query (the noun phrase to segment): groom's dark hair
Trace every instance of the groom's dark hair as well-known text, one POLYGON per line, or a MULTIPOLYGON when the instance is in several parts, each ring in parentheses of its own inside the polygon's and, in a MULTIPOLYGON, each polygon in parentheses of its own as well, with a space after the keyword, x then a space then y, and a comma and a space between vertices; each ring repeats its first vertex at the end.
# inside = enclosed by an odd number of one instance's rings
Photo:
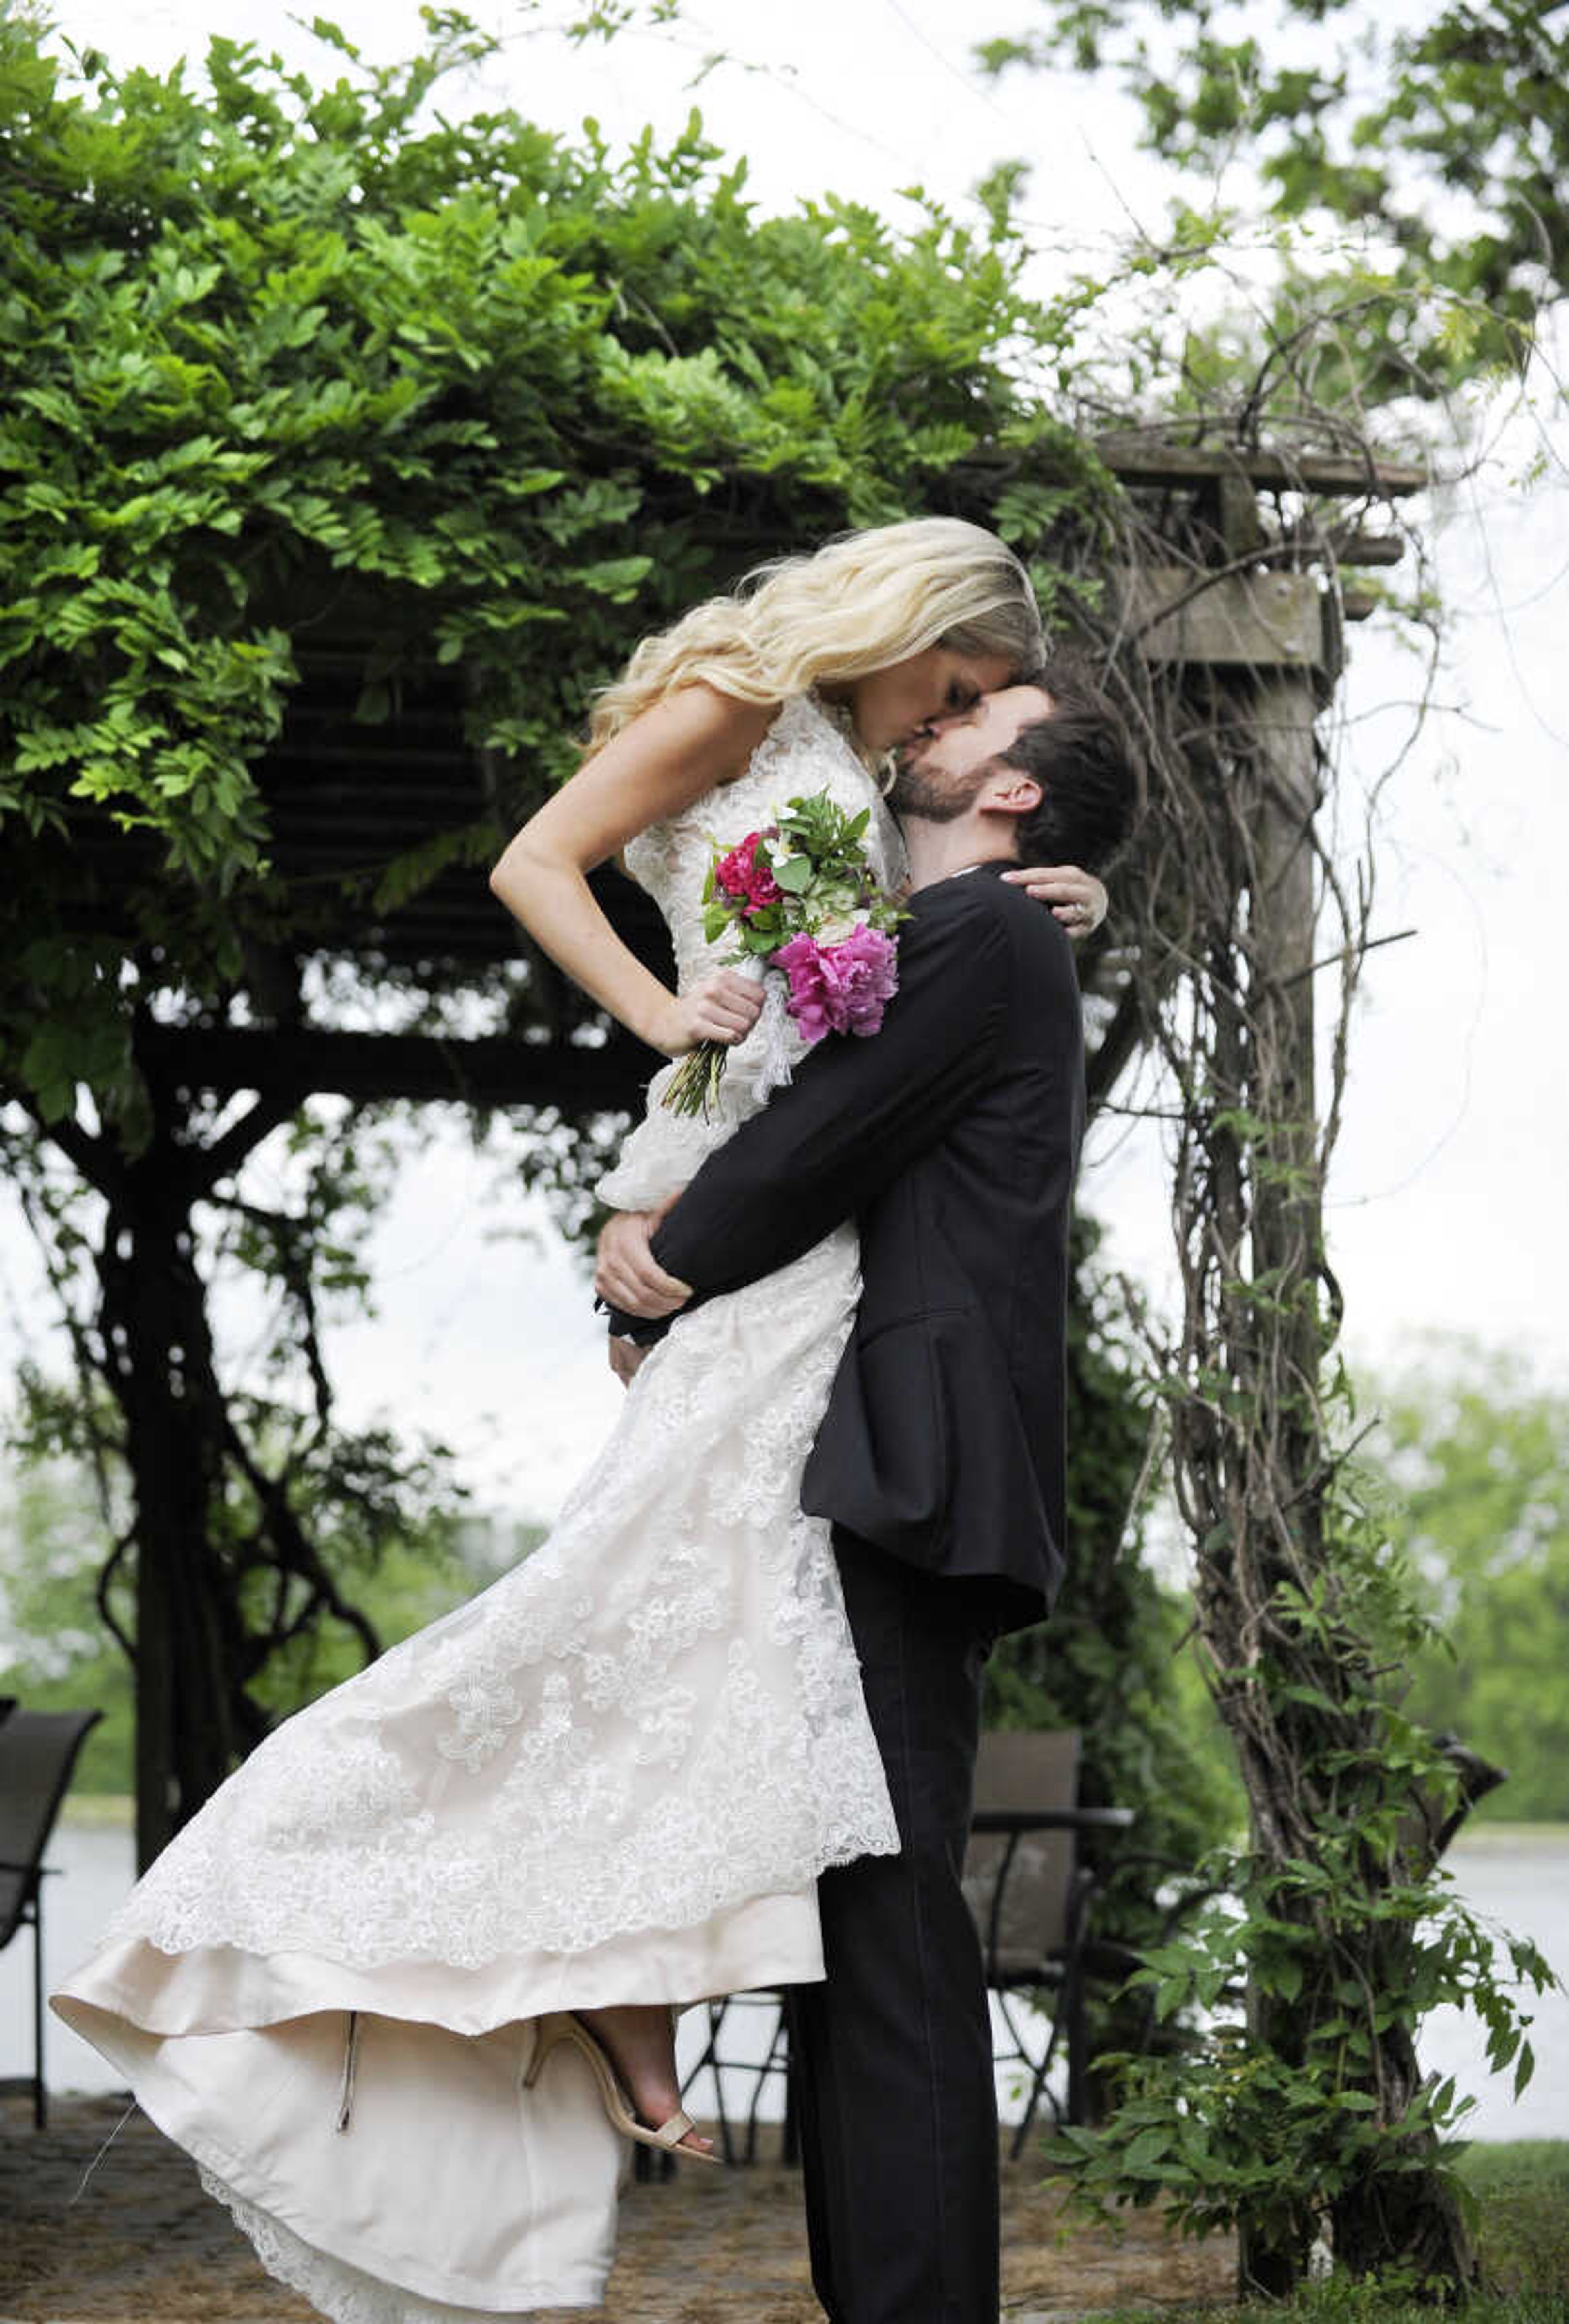
POLYGON ((1041 787, 1041 803, 1014 822, 1015 844, 1020 862, 1075 865, 1094 872, 1104 866, 1131 828, 1139 793, 1138 756, 1131 729, 1084 656, 1069 649, 1057 649, 1021 682, 1040 687, 1053 698, 1051 714, 1023 727, 997 761, 1030 776, 1041 787))

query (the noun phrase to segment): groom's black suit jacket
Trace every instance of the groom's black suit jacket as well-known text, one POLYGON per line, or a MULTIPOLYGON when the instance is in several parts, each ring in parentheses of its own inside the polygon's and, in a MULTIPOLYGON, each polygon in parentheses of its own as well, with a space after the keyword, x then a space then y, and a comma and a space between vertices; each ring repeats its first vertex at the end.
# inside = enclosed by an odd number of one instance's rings
POLYGON ((1006 866, 991 862, 920 890, 900 933, 899 991, 874 1038, 827 1037, 766 1107, 703 1165, 652 1240, 658 1261, 705 1298, 759 1278, 798 1257, 848 1216, 859 1222, 863 1287, 858 1314, 804 1474, 802 1506, 924 1569, 996 1580, 1001 1619, 1014 1627, 1039 1618, 1061 1578, 1065 1524, 1065 1340, 1069 1209, 1084 1113, 1081 1007, 1068 942, 1051 913, 997 876, 1006 866))

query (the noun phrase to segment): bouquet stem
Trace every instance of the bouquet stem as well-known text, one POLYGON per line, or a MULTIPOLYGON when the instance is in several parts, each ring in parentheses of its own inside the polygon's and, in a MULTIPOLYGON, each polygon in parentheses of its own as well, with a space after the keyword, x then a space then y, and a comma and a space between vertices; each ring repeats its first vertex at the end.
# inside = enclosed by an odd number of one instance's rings
POLYGON ((663 1106, 685 1116, 699 1116, 706 1120, 725 1074, 728 1057, 728 1045, 709 1039, 697 1045, 684 1056, 662 1095, 663 1106))

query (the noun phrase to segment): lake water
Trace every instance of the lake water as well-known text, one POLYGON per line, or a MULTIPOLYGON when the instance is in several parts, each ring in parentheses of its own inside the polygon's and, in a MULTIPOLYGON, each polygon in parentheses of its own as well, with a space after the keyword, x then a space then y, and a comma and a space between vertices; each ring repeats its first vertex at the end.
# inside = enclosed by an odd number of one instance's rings
MULTIPOLYGON (((1420 2050, 1425 2067, 1455 2078, 1458 2089, 1479 2102, 1466 2131, 1480 2139, 1569 2138, 1569 1993, 1558 1989, 1537 2002, 1531 2036, 1538 2061, 1535 2080, 1517 2101, 1511 2095, 1512 2076, 1488 2073, 1482 2027, 1470 2015, 1444 2009, 1428 2019, 1420 2050)), ((1464 1900, 1488 1923, 1535 1940, 1565 1986, 1569 1986, 1569 1827, 1479 1826, 1455 1841, 1444 1859, 1464 1900)), ((134 1865, 132 1836, 127 1827, 80 1821, 69 1808, 48 1852, 58 1876, 46 1882, 46 1970, 62 1974, 90 1949, 100 1927, 131 1885, 134 1865)), ((31 1932, 23 1932, 0 1957, 0 2077, 31 2070, 31 1932)), ((50 2015, 46 2034, 47 2072, 51 2091, 97 2092, 116 2087, 115 2079, 96 2052, 50 2015)), ((755 2055, 767 2044, 768 2013, 751 2009, 731 2014, 738 2055, 755 2055)), ((689 2058, 702 2043, 697 2012, 683 2023, 683 2051, 689 2058)), ((1007 2073, 999 2076, 1004 2115, 1013 2103, 1007 2073)), ((710 2110, 700 2086, 693 2094, 695 2112, 710 2110)), ((738 2076, 731 2105, 745 2104, 738 2076)))

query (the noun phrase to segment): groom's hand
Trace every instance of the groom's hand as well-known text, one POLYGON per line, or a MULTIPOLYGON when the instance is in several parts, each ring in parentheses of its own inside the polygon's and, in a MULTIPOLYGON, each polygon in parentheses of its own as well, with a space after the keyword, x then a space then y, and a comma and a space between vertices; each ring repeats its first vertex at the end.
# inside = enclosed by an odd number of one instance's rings
POLYGON ((675 1314, 691 1296, 691 1286, 663 1270, 650 1251, 650 1240, 669 1208, 669 1204, 657 1212, 616 1213, 597 1238, 595 1292, 611 1306, 645 1321, 661 1320, 675 1314))

